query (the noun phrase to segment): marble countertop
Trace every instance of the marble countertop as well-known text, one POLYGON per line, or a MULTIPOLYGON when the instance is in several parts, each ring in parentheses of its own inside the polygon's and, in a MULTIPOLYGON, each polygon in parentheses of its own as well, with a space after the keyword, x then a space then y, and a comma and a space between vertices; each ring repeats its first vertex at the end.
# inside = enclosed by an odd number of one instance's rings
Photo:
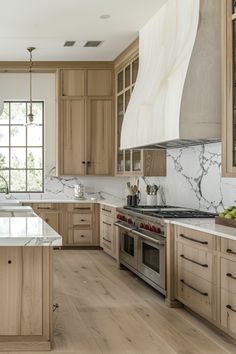
POLYGON ((8 217, 0 217, 0 246, 62 246, 62 237, 56 232, 45 222, 38 216, 34 215, 34 216, 8 217))
POLYGON ((102 204, 113 207, 118 208, 116 207, 121 207, 125 204, 125 200, 119 199, 87 199, 83 200, 73 199, 48 199, 44 198, 46 199, 20 199, 18 200, 22 203, 79 203, 77 204, 84 203, 93 203, 102 204))
POLYGON ((168 219, 164 221, 167 223, 174 224, 180 226, 185 227, 202 232, 204 232, 212 234, 216 236, 234 240, 236 241, 236 228, 233 228, 221 225, 215 224, 215 220, 213 219, 168 219))

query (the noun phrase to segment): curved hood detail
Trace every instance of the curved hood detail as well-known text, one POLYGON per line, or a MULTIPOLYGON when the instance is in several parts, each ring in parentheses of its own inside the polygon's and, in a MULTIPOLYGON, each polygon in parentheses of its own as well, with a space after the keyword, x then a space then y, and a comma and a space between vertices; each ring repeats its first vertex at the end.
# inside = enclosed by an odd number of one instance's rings
POLYGON ((220 97, 220 82, 214 78, 220 74, 220 57, 216 51, 220 52, 220 31, 216 26, 220 27, 219 22, 220 15, 219 4, 220 0, 168 0, 140 31, 139 44, 140 42, 139 53, 140 66, 137 81, 124 117, 121 134, 121 149, 144 147, 173 147, 198 143, 209 140, 220 140, 220 98, 216 104, 216 98, 220 97), (209 100, 208 93, 204 92, 204 84, 208 89, 212 78, 214 84, 212 96, 214 99, 214 108, 212 99, 209 100), (213 20, 216 10, 219 16, 213 20), (211 101, 212 107, 205 106, 211 101), (207 60, 213 56, 214 60, 207 60), (219 83, 219 87, 215 86, 219 83))

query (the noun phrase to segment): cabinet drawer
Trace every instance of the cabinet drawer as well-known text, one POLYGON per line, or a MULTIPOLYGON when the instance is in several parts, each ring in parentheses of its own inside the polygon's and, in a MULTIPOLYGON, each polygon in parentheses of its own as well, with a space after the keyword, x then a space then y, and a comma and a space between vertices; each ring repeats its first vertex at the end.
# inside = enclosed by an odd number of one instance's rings
POLYGON ((235 241, 233 240, 222 238, 221 239, 221 252, 224 253, 225 253, 236 258, 236 239, 235 241))
POLYGON ((73 244, 81 244, 79 245, 88 244, 92 244, 92 230, 73 230, 73 244))
POLYGON ((210 282, 216 283, 216 277, 213 276, 216 270, 213 266, 213 255, 207 250, 194 248, 185 243, 177 242, 177 253, 178 269, 183 269, 210 282))
POLYGON ((78 226, 91 226, 92 224, 92 214, 86 214, 74 213, 72 216, 72 223, 73 227, 78 226))
POLYGON ((236 333, 236 295, 223 289, 221 289, 221 325, 224 327, 233 334, 235 335, 236 333))
POLYGON ((236 262, 232 261, 227 259, 221 258, 221 288, 225 289, 225 290, 233 293, 236 294, 236 262))
POLYGON ((216 237, 212 235, 187 228, 182 227, 178 227, 177 230, 177 240, 193 246, 196 247, 200 247, 208 249, 215 250, 216 248, 216 237))
POLYGON ((81 213, 85 213, 92 212, 93 210, 93 204, 77 203, 70 203, 72 204, 68 204, 67 210, 70 211, 77 211, 81 213))
POLYGON ((113 217, 115 218, 116 214, 115 216, 116 212, 116 208, 109 206, 105 205, 101 205, 101 215, 110 216, 108 217, 113 217))
POLYGON ((184 269, 180 269, 178 273, 177 284, 177 299, 193 310, 197 313, 206 318, 212 320, 216 321, 216 286, 212 283, 193 274, 189 272, 184 269))

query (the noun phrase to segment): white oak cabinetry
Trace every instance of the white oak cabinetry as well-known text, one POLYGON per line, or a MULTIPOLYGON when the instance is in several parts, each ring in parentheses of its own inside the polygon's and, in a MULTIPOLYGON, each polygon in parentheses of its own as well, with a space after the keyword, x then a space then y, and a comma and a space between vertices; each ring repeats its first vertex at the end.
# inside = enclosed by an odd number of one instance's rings
POLYGON ((0 290, 1 294, 0 311, 1 316, 0 327, 0 351, 8 352, 11 351, 32 351, 50 350, 52 337, 52 289, 52 247, 17 247, 0 247, 0 290))
POLYGON ((57 232, 62 236, 63 242, 63 246, 99 246, 99 205, 92 203, 28 203, 23 204, 31 206, 35 213, 43 219, 57 232))
POLYGON ((167 246, 167 267, 168 283, 166 303, 170 306, 174 307, 180 305, 175 301, 177 300, 221 329, 236 339, 236 241, 217 236, 204 232, 197 231, 190 228, 171 225, 169 226, 167 246))
POLYGON ((222 40, 222 64, 223 72, 222 83, 223 87, 222 114, 222 124, 223 128, 222 133, 222 145, 223 149, 222 160, 222 168, 223 176, 232 177, 236 177, 236 62, 235 58, 236 52, 236 43, 235 39, 236 31, 236 8, 234 0, 226 0, 222 2, 222 27, 223 31, 222 40))
MULTIPOLYGON (((116 174, 130 176, 134 175, 141 176, 139 175, 150 176, 166 176, 166 151, 164 150, 153 149, 145 150, 141 149, 127 150, 120 150, 120 145, 121 129, 125 112, 134 88, 138 73, 139 62, 138 51, 138 41, 135 41, 132 45, 125 50, 115 61, 115 80, 116 112, 116 174)), ((130 134, 132 134, 131 130, 130 134)))
POLYGON ((100 246, 104 249, 102 250, 111 256, 116 259, 118 258, 118 234, 117 227, 113 225, 116 220, 116 208, 105 205, 100 205, 100 246))
POLYGON ((113 81, 113 67, 101 69, 90 67, 83 69, 64 69, 60 71, 59 104, 59 138, 58 157, 59 167, 58 171, 60 175, 114 175, 114 162, 113 164, 114 144, 113 140, 114 134, 113 81))

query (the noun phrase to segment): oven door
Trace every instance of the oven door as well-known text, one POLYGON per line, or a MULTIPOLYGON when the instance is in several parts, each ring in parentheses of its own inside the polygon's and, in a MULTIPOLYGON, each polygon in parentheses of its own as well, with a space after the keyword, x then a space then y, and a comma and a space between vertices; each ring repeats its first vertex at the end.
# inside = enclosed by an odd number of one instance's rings
POLYGON ((161 238, 158 240, 150 240, 150 237, 146 238, 144 236, 140 238, 138 264, 138 271, 142 274, 147 278, 165 290, 165 239, 161 238))
POLYGON ((119 260, 122 264, 123 262, 126 264, 137 270, 138 260, 138 245, 137 247, 138 241, 138 237, 131 232, 129 232, 121 228, 120 227, 119 233, 120 245, 119 256, 119 260))

